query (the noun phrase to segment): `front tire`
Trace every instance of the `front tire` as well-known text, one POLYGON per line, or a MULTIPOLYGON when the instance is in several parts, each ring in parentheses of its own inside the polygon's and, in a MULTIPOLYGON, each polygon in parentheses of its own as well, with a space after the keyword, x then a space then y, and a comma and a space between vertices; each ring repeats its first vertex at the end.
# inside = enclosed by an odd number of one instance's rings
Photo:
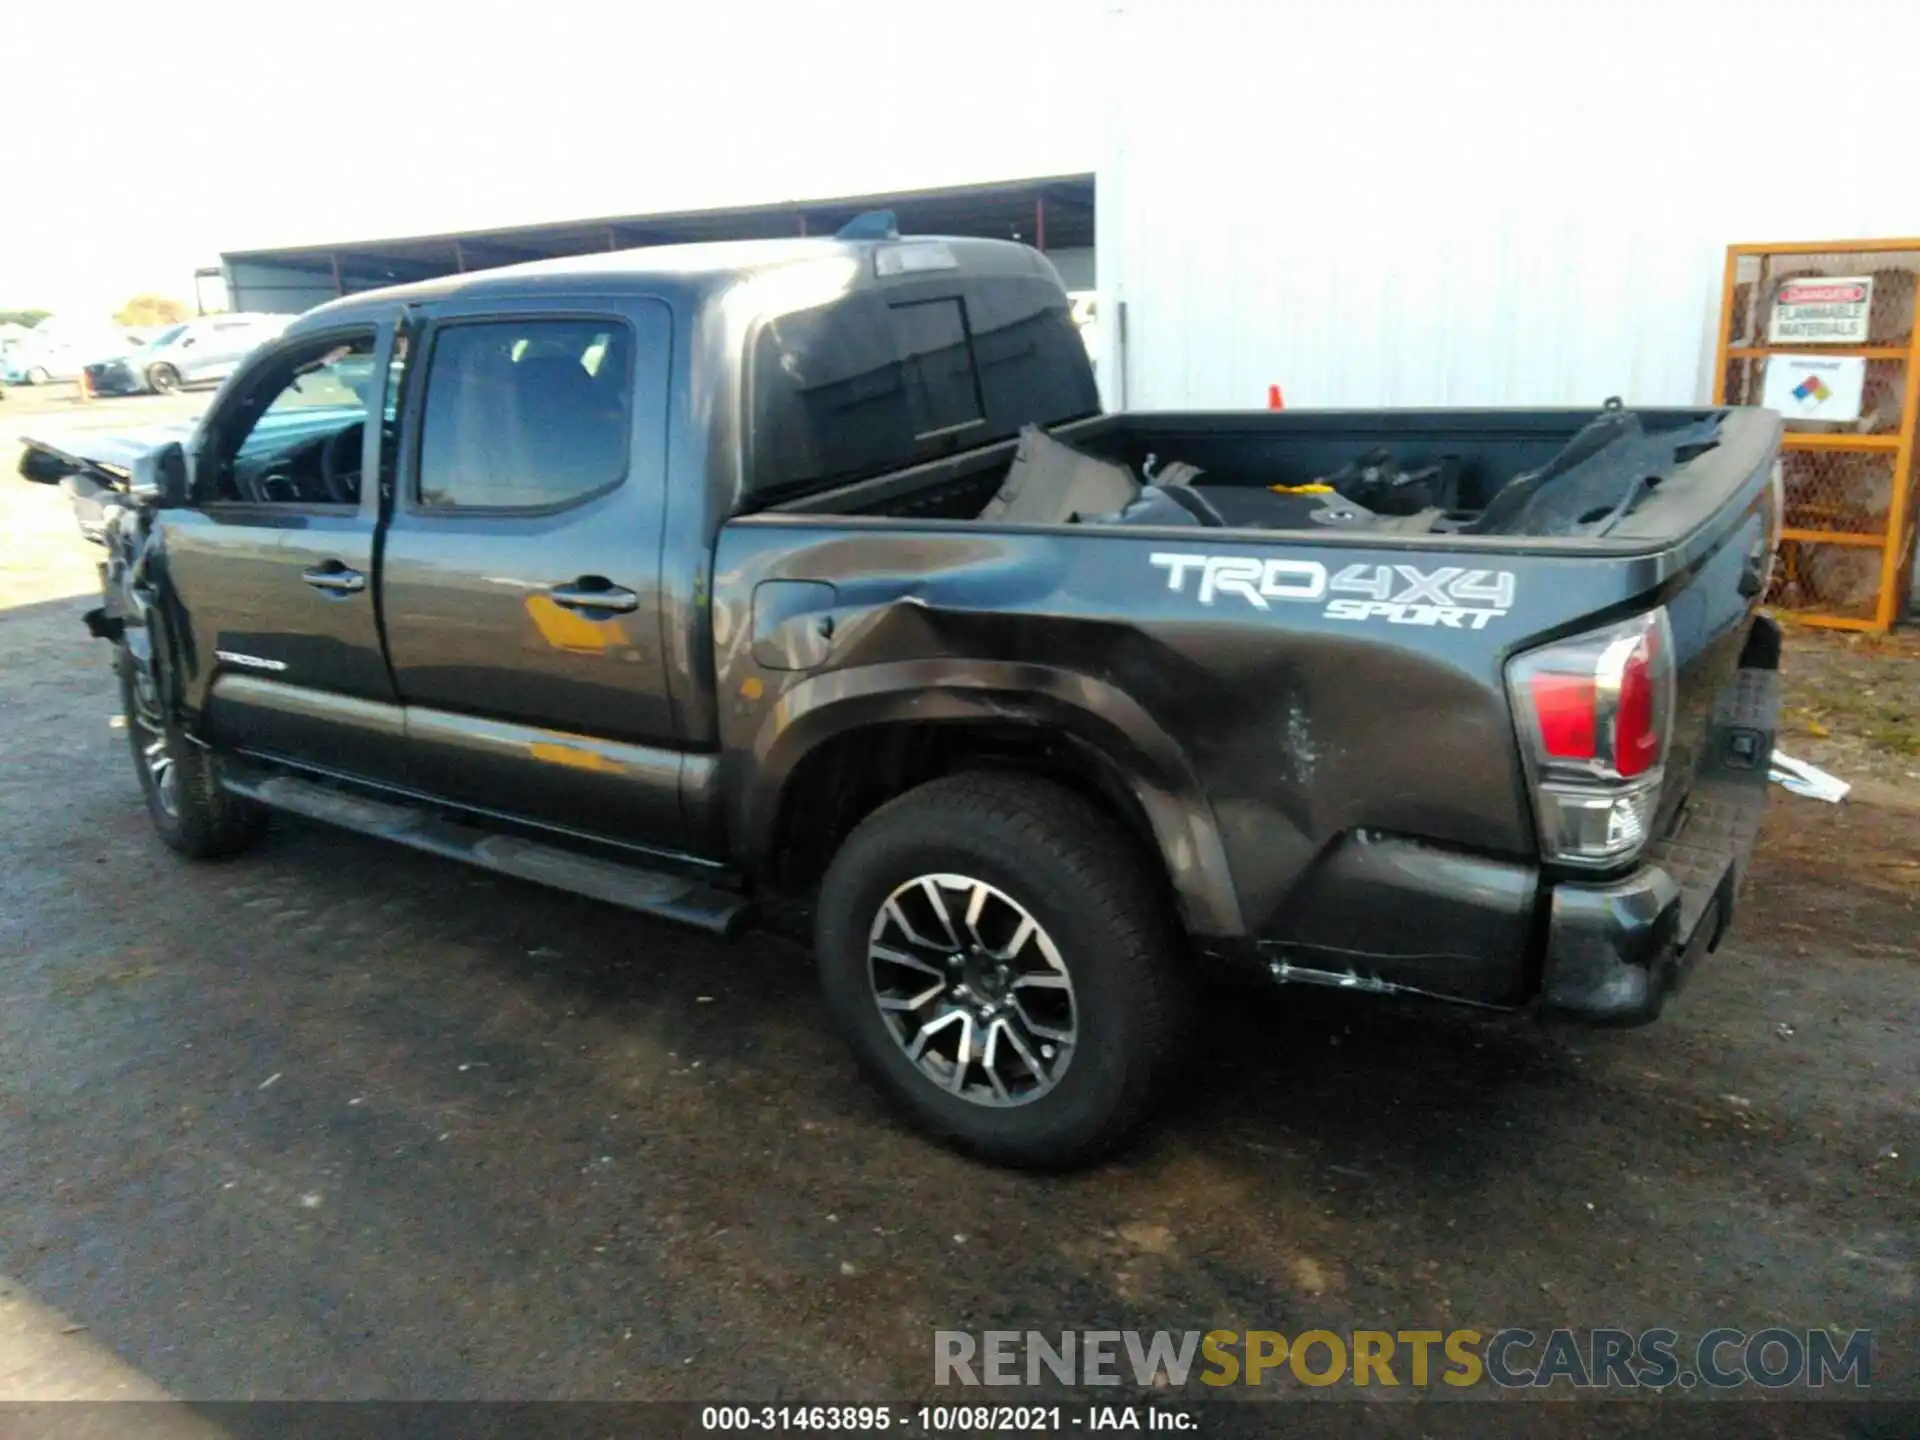
POLYGON ((151 366, 147 372, 147 382, 150 389, 155 395, 168 395, 176 393, 181 387, 181 378, 177 370, 170 364, 161 363, 151 366))
POLYGON ((816 912, 816 947, 826 1003, 865 1073, 922 1129, 970 1154, 1019 1166, 1056 1166, 1086 1162, 1120 1143, 1140 1121, 1177 1054, 1186 998, 1176 927, 1158 881, 1119 827, 1084 799, 1048 781, 985 773, 949 777, 918 787, 875 811, 850 836, 829 867, 816 912))
POLYGON ((34 386, 44 386, 51 383, 51 373, 43 367, 36 367, 28 369, 25 377, 28 384, 34 386))
POLYGON ((115 649, 126 727, 147 808, 157 834, 173 851, 197 860, 236 854, 254 845, 266 831, 268 813, 255 803, 225 790, 219 782, 219 759, 212 752, 189 741, 160 699, 160 689, 125 640, 115 649))

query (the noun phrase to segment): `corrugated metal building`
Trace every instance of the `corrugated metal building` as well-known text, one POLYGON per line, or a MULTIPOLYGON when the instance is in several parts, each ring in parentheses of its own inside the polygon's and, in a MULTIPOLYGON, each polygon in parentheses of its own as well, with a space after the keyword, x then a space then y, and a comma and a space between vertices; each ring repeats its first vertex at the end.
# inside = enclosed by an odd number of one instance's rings
POLYGON ((397 238, 334 239, 276 249, 227 251, 220 272, 231 309, 292 314, 347 294, 534 260, 662 244, 830 234, 861 212, 890 208, 905 233, 945 233, 1021 240, 1046 252, 1070 290, 1093 289, 1094 179, 1083 173, 945 187, 669 212, 633 213, 397 238))
MULTIPOLYGON (((1616 394, 1635 404, 1694 404, 1709 399, 1725 249, 1730 242, 1920 236, 1920 186, 1913 183, 1915 66, 1920 59, 1920 3, 1870 0, 1822 13, 1778 0, 1623 0, 1601 7, 1504 0, 1352 0, 1338 8, 1240 4, 1208 0, 1111 0, 1099 14, 1086 5, 1070 73, 1097 173, 710 208, 227 253, 224 270, 235 307, 292 311, 353 290, 543 256, 679 240, 829 231, 859 208, 892 204, 909 234, 942 230, 1040 241, 1074 289, 1098 289, 1098 324, 1089 330, 1107 404, 1113 408, 1258 407, 1277 384, 1291 406, 1594 404, 1616 394)), ((1058 110, 992 152, 998 173, 1018 175, 1021 156, 1058 157, 1058 110)), ((818 175, 866 173, 858 148, 818 147, 818 175)))
POLYGON ((1820 12, 1765 4, 1565 5, 1351 3, 1338 7, 1130 7, 1108 16, 1103 86, 1115 98, 1109 151, 1098 169, 1097 243, 1108 403, 1135 407, 1260 406, 1277 383, 1291 406, 1595 403, 1617 393, 1634 403, 1693 403, 1707 398, 1725 246, 1731 242, 1920 235, 1913 96, 1920 55, 1920 5, 1873 3, 1820 12))

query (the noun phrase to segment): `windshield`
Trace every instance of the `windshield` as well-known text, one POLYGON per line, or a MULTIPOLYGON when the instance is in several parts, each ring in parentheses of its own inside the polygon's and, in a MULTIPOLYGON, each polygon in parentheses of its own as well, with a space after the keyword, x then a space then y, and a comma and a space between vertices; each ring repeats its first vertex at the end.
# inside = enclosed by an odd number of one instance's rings
POLYGON ((178 324, 167 328, 152 337, 146 342, 147 348, 156 348, 169 344, 186 330, 187 326, 183 324, 178 324))

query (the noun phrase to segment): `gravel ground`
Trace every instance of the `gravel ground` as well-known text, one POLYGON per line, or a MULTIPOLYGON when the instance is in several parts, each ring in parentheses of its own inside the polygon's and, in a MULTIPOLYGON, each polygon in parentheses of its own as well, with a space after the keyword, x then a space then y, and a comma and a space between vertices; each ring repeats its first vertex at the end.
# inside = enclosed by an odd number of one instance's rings
POLYGON ((1920 794, 1920 631, 1910 628, 1882 636, 1789 626, 1786 649, 1793 690, 1784 712, 1779 746, 1793 756, 1827 768, 1854 784, 1865 797, 1898 805, 1900 793, 1920 794))
POLYGON ((1091 1174, 1046 1178, 986 1170, 928 1146, 888 1117, 828 1032, 803 953, 767 937, 728 947, 606 908, 316 827, 288 823, 249 857, 195 867, 160 849, 141 809, 104 650, 80 629, 91 562, 58 494, 8 476, 0 481, 0 1281, 87 1328, 88 1339, 178 1396, 214 1398, 926 1398, 935 1328, 1277 1329, 1622 1325, 1873 1328, 1880 1394, 1914 1396, 1920 1313, 1919 786, 1886 769, 1870 805, 1777 799, 1735 934, 1656 1028, 1603 1034, 1292 992, 1217 1005, 1192 1075, 1142 1144, 1091 1174))

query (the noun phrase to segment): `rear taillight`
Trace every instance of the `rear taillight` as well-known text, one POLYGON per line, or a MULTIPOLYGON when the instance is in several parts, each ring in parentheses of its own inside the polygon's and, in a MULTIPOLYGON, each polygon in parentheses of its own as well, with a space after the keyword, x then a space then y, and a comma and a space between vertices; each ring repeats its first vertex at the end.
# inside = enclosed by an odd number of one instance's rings
POLYGON ((1674 679, 1670 629, 1664 608, 1620 625, 1563 640, 1516 657, 1508 666, 1508 683, 1534 798, 1543 858, 1560 863, 1604 867, 1632 857, 1644 845, 1657 810, 1673 711, 1674 679))

